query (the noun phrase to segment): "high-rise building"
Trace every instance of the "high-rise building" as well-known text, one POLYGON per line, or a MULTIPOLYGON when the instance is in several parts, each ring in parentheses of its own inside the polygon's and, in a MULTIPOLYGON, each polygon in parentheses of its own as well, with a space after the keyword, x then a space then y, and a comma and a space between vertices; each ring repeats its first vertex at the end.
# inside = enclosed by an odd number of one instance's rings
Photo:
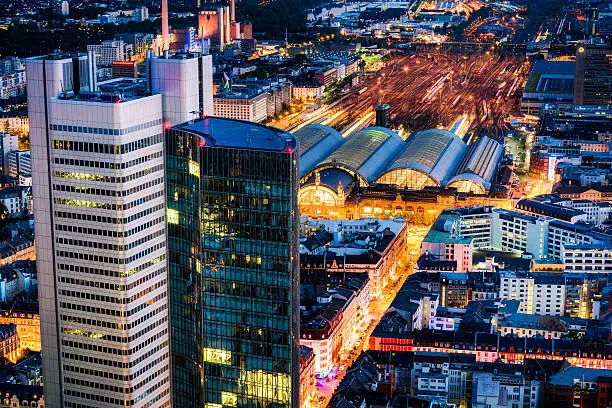
POLYGON ((216 10, 204 10, 199 13, 198 18, 198 38, 203 39, 213 39, 219 35, 219 17, 216 10))
POLYGON ((299 407, 299 215, 297 210, 298 172, 297 140, 290 133, 249 122, 217 118, 208 118, 179 125, 166 132, 167 160, 167 203, 172 371, 174 407, 204 406, 209 407, 299 407))
POLYGON ((14 151, 19 151, 19 144, 18 135, 10 133, 0 133, 0 141, 2 144, 2 155, 3 173, 8 175, 9 167, 9 154, 14 151))
POLYGON ((612 47, 608 46, 581 46, 577 47, 574 88, 574 104, 599 105, 608 105, 612 104, 612 47))
MULTIPOLYGON (((96 84, 93 56, 52 55, 27 60, 29 114, 36 230, 38 276, 46 403, 53 407, 96 407, 100 406, 167 407, 171 401, 166 230, 164 153, 163 132, 166 120, 184 120, 198 117, 203 105, 212 106, 212 91, 207 95, 205 76, 183 75, 172 69, 154 71, 157 76, 148 80, 118 79, 96 84), (186 82, 179 87, 168 89, 176 81, 186 82)), ((203 61, 192 56, 179 59, 185 67, 202 67, 203 61)), ((165 62, 151 60, 150 64, 155 67, 165 62)))
POLYGON ((149 18, 149 11, 147 7, 145 6, 140 6, 135 9, 134 12, 133 20, 138 22, 142 22, 148 20, 149 18))
POLYGON ((45 405, 58 407, 63 406, 60 339, 58 314, 56 264, 54 250, 54 234, 52 222, 52 193, 50 189, 49 149, 50 137, 48 129, 49 120, 48 111, 48 99, 59 94, 63 89, 78 92, 80 88, 88 86, 87 65, 87 61, 84 55, 74 56, 50 55, 26 61, 26 69, 28 80, 28 112, 30 127, 30 142, 33 161, 32 165, 33 169, 32 182, 33 194, 36 210, 34 216, 36 227, 37 267, 37 277, 39 289, 39 307, 41 319, 41 340, 44 350, 43 359, 45 382, 45 405))
POLYGON ((69 7, 70 9, 69 2, 65 0, 61 2, 60 9, 60 14, 63 16, 68 16, 69 14, 69 7))
POLYGON ((115 61, 124 61, 134 54, 134 48, 132 44, 125 43, 123 40, 107 40, 99 44, 91 44, 87 46, 88 51, 92 51, 96 53, 97 58, 96 62, 98 67, 109 67, 115 61))
POLYGON ((197 119, 201 116, 213 114, 213 79, 212 55, 201 56, 193 53, 180 53, 165 57, 154 58, 150 59, 150 85, 153 92, 161 94, 164 114, 164 121, 166 128, 190 120, 197 119))
POLYGON ((31 174, 31 155, 29 150, 15 150, 8 153, 8 168, 7 174, 12 177, 19 178, 19 174, 31 174))
POLYGON ((390 105, 388 104, 379 104, 375 107, 376 117, 376 126, 383 127, 388 127, 389 125, 389 119, 390 105))

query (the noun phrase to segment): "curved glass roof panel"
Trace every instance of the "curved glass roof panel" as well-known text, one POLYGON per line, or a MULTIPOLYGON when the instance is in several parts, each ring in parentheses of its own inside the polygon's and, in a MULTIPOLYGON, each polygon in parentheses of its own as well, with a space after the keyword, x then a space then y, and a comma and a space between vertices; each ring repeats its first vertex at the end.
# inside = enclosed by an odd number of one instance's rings
POLYGON ((293 135, 298 138, 300 151, 300 177, 312 170, 316 164, 322 161, 341 145, 346 141, 339 132, 330 127, 317 124, 313 124, 304 127, 294 132, 293 135))
POLYGON ((466 154, 459 166, 452 180, 479 180, 483 188, 487 190, 490 188, 490 182, 493 177, 503 152, 503 146, 498 142, 488 137, 484 136, 474 143, 470 145, 466 154), (470 177, 470 175, 475 176, 477 177, 470 177))
POLYGON ((330 138, 336 141, 340 144, 344 140, 340 133, 331 127, 318 124, 312 124, 303 127, 293 132, 293 135, 297 137, 300 143, 300 157, 307 153, 313 148, 319 145, 323 141, 330 138))
POLYGON ((361 177, 367 182, 371 182, 388 164, 397 154, 404 142, 396 133, 388 129, 379 127, 371 127, 357 132, 348 138, 349 139, 328 157, 318 164, 318 166, 329 165, 339 165, 358 172, 361 177))
POLYGON ((466 148, 465 143, 456 135, 446 130, 440 129, 432 129, 414 134, 408 141, 405 149, 399 157, 387 168, 387 172, 399 168, 411 168, 429 175, 441 185, 452 175, 458 159, 462 158, 466 148))

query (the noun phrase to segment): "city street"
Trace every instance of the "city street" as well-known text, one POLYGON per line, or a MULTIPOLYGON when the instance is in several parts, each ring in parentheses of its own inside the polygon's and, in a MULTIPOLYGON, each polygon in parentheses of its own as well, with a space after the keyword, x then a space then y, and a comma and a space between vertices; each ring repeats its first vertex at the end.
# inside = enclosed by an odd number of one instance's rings
POLYGON ((399 279, 387 286, 383 295, 375 299, 370 302, 370 324, 365 328, 361 334, 359 344, 347 353, 340 356, 340 361, 338 366, 324 379, 317 379, 317 387, 320 404, 316 406, 326 407, 345 373, 362 352, 368 350, 369 346, 369 337, 376 326, 402 286, 409 275, 413 273, 414 265, 418 259, 421 242, 429 230, 429 226, 420 226, 409 224, 407 231, 407 245, 404 265, 399 277, 399 279))

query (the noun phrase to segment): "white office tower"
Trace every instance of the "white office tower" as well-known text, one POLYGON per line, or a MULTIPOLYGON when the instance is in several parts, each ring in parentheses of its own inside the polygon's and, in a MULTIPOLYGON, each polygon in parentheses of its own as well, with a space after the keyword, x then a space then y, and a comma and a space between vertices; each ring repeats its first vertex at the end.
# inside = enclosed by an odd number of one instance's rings
POLYGON ((161 96, 148 94, 145 83, 134 80, 117 80, 101 84, 99 92, 87 91, 87 69, 83 65, 84 57, 68 58, 57 56, 27 60, 29 118, 32 156, 40 314, 46 406, 51 407, 90 408, 111 407, 170 407, 170 369, 169 351, 164 182, 164 158, 161 96))
POLYGON ((212 55, 202 55, 189 53, 183 53, 167 56, 150 58, 151 88, 154 93, 158 93, 162 95, 165 126, 171 126, 191 120, 200 118, 200 115, 213 115, 213 107, 212 55))
POLYGON ((60 14, 63 16, 68 16, 69 14, 69 2, 65 0, 61 2, 60 9, 60 14))

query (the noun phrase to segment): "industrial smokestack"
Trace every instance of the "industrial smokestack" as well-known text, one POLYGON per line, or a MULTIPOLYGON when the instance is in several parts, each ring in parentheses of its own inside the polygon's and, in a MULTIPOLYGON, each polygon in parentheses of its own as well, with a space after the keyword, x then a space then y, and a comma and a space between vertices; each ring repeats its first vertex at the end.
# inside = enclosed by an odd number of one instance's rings
POLYGON ((169 37, 168 14, 168 0, 161 0, 162 18, 162 51, 167 51, 169 48, 169 37))
POLYGON ((225 9, 224 13, 225 19, 224 27, 225 31, 224 34, 224 38, 226 43, 231 43, 231 34, 230 13, 230 7, 226 6, 225 9))
POLYGON ((93 50, 88 51, 87 66, 87 70, 89 86, 90 91, 94 92, 97 91, 97 76, 96 55, 93 50))
POLYGON ((235 16, 235 0, 230 0, 230 22, 233 23, 236 21, 235 16))
POLYGON ((225 24, 224 9, 223 7, 219 7, 218 9, 217 7, 218 23, 218 34, 219 38, 220 48, 223 49, 225 42, 225 38, 224 40, 225 34, 225 24))

